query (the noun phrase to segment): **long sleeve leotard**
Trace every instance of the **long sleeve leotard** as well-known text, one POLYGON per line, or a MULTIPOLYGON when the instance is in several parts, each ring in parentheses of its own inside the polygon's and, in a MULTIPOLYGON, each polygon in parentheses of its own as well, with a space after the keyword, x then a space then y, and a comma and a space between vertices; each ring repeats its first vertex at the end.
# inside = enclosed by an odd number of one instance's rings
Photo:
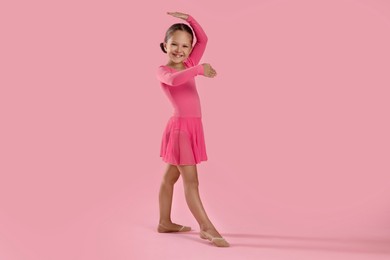
POLYGON ((163 65, 159 66, 157 72, 157 76, 163 90, 172 104, 174 109, 173 116, 184 117, 202 117, 200 101, 195 82, 195 76, 200 75, 204 75, 203 65, 199 64, 201 58, 205 50, 208 38, 202 28, 193 17, 189 15, 187 21, 193 29, 196 37, 196 42, 189 57, 184 62, 185 69, 179 71, 173 68, 163 65))

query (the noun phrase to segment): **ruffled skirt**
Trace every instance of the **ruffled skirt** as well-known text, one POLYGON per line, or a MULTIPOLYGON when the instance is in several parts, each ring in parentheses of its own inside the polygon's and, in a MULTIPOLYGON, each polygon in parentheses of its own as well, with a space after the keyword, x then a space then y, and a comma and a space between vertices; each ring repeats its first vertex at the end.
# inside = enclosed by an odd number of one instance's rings
POLYGON ((164 130, 161 143, 160 156, 166 162, 175 165, 193 165, 198 164, 202 161, 207 161, 207 157, 205 141, 201 117, 182 117, 172 116, 168 121, 164 130))

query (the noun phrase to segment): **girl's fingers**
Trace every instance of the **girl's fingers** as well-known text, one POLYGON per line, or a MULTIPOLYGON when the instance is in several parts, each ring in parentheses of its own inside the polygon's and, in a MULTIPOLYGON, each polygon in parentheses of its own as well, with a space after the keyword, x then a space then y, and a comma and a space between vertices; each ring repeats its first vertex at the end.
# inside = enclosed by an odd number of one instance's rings
POLYGON ((186 20, 188 17, 188 15, 180 12, 167 12, 167 14, 171 15, 177 18, 180 18, 186 20))

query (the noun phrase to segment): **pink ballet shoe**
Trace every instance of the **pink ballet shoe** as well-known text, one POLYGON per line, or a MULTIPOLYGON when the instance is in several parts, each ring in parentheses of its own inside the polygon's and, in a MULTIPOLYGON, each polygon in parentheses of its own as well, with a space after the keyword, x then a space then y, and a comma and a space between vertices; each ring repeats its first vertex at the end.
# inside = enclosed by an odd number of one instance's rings
POLYGON ((160 233, 164 233, 181 232, 186 232, 191 231, 191 227, 185 226, 180 226, 182 227, 178 230, 176 230, 170 229, 161 224, 159 224, 158 228, 158 232, 160 233))
POLYGON ((222 237, 214 237, 210 234, 204 231, 200 231, 200 236, 202 239, 206 239, 212 242, 215 246, 220 247, 228 247, 231 245, 222 237))

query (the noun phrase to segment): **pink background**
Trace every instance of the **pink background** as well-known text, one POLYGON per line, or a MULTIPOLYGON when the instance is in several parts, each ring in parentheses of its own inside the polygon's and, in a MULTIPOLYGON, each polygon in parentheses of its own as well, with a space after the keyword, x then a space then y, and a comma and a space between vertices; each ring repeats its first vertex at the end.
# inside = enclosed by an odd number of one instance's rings
POLYGON ((389 104, 390 68, 390 2, 383 0, 324 0, 156 1, 40 1, 2 1, 0 8, 1 47, 0 56, 0 260, 132 259, 388 259, 390 252, 390 141, 389 104), (159 156, 161 134, 172 110, 155 77, 155 69, 168 60, 158 47, 171 23, 182 21, 166 15, 165 11, 180 11, 192 14, 204 28, 209 37, 209 43, 202 61, 211 63, 219 74, 214 80, 198 76, 197 84, 202 106, 204 129, 209 160, 198 165, 201 195, 210 218, 233 247, 220 250, 199 239, 197 225, 185 203, 181 179, 174 191, 173 220, 193 227, 195 231, 188 234, 158 234, 155 230, 158 220, 158 189, 165 166, 159 156))

